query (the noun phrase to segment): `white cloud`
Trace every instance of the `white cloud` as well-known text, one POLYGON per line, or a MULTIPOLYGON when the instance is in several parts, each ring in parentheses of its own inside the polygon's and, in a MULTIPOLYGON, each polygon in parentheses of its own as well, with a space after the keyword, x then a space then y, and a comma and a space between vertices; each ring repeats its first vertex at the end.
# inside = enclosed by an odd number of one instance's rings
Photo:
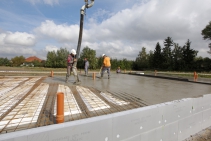
MULTIPOLYGON (((172 0, 168 1, 164 0, 149 0, 147 1, 138 1, 138 3, 134 4, 132 8, 124 9, 115 14, 103 9, 98 9, 98 10, 88 21, 89 28, 84 28, 83 33, 82 47, 81 50, 86 46, 95 49, 98 55, 105 53, 114 58, 122 58, 135 59, 142 47, 146 47, 147 51, 154 50, 156 43, 159 42, 162 47, 163 45, 163 40, 169 36, 182 47, 189 38, 192 43, 191 47, 199 51, 198 55, 207 55, 200 49, 204 47, 205 51, 207 47, 201 37, 201 31, 209 21, 209 11, 211 12, 210 6, 211 2, 207 0, 202 1, 198 0, 194 2, 190 0, 185 1, 181 0, 174 1, 172 0), (98 20, 102 21, 100 24, 98 20)), ((78 39, 79 25, 56 24, 54 21, 47 20, 41 23, 41 25, 34 30, 38 37, 53 39, 61 44, 66 44, 66 47, 76 46, 78 39)))
MULTIPOLYGON (((143 46, 147 48, 147 51, 154 50, 155 46, 158 41, 160 42, 161 46, 163 46, 163 40, 170 36, 177 43, 179 43, 182 47, 189 38, 192 43, 190 47, 196 50, 201 51, 201 47, 208 50, 207 45, 205 45, 201 35, 201 31, 210 20, 211 6, 210 8, 211 2, 210 0, 203 0, 205 1, 197 0, 194 1, 190 0, 168 0, 151 0, 144 3, 141 2, 136 4, 130 9, 125 9, 115 14, 111 17, 98 24, 92 20, 89 21, 94 25, 88 30, 84 30, 85 34, 84 39, 87 42, 96 42, 100 45, 101 52, 105 52, 110 53, 113 57, 117 56, 118 57, 133 54, 134 57, 130 57, 131 59, 137 57, 137 48, 140 52, 143 46), (118 51, 118 47, 122 47, 118 51), (131 52, 127 52, 130 48, 131 52)), ((207 55, 199 51, 199 55, 208 56, 208 53, 207 55)))
MULTIPOLYGON (((115 10, 111 11, 105 7, 98 8, 92 16, 87 9, 86 15, 89 15, 85 18, 81 50, 86 46, 88 46, 96 51, 98 56, 104 53, 113 58, 120 58, 135 59, 143 47, 145 47, 147 52, 154 49, 157 42, 160 42, 161 47, 163 47, 163 41, 169 36, 177 43, 181 46, 185 45, 186 40, 190 38, 192 48, 199 51, 198 56, 206 57, 210 55, 205 51, 209 51, 208 42, 202 39, 201 30, 210 22, 211 4, 210 0, 167 0, 137 0, 133 1, 123 0, 120 7, 127 7, 117 13, 114 13, 115 10), (127 6, 128 3, 131 6, 127 6)), ((0 47, 7 45, 11 45, 15 48, 21 46, 31 46, 38 47, 43 52, 38 54, 45 55, 45 52, 55 50, 61 47, 65 47, 69 50, 73 48, 76 49, 78 41, 79 27, 79 23, 77 24, 63 23, 57 24, 58 20, 57 21, 47 20, 41 22, 40 26, 34 28, 33 33, 35 35, 24 32, 17 32, 13 33, 9 32, 0 34, 0 47)), ((42 2, 50 5, 57 4, 61 1, 54 0, 50 1, 30 0, 31 3, 35 3, 42 2)), ((103 3, 113 4, 113 0, 109 0, 103 3)), ((95 5, 90 9, 94 10, 95 5)), ((38 52, 37 47, 36 51, 38 52)))
POLYGON ((59 48, 55 46, 51 45, 47 45, 45 48, 46 53, 47 52, 51 51, 55 51, 55 53, 58 49, 59 51, 59 48))
POLYGON ((21 56, 21 55, 25 56, 29 56, 36 55, 36 52, 31 48, 21 47, 7 46, 3 46, 5 47, 1 47, 0 50, 1 53, 0 54, 1 56, 10 57, 21 56))
MULTIPOLYGON (((200 4, 206 5, 200 8, 202 9, 197 8, 198 4, 196 1, 195 5, 191 0, 181 1, 183 0, 171 1, 161 0, 152 0, 147 3, 143 5, 134 5, 132 9, 126 9, 119 12, 110 18, 102 22, 99 26, 92 29, 95 34, 98 30, 98 34, 97 38, 117 39, 126 40, 136 40, 134 41, 143 40, 149 40, 162 39, 168 37, 166 36, 171 36, 175 39, 180 39, 186 37, 192 32, 196 32, 200 26, 201 28, 202 22, 200 19, 201 14, 205 14, 206 10, 211 8, 206 6, 208 1, 209 0, 205 0, 206 2, 200 2, 200 4), (196 15, 195 8, 198 10, 196 15)), ((205 23, 209 22, 206 19, 205 23)), ((208 12, 207 15, 208 17, 208 12)))
POLYGON ((78 35, 79 29, 78 25, 73 25, 69 26, 65 24, 57 25, 52 21, 46 20, 46 21, 41 23, 41 25, 34 30, 37 35, 38 36, 42 36, 46 38, 51 38, 59 42, 75 42, 77 40, 77 36, 75 35, 78 35))
POLYGON ((42 3, 53 6, 53 5, 58 4, 59 4, 59 0, 25 0, 33 4, 34 5, 37 3, 42 3))
POLYGON ((21 55, 35 55, 36 53, 31 47, 35 45, 36 41, 36 39, 34 35, 23 32, 24 33, 18 32, 13 32, 15 33, 9 32, 5 32, 7 33, 0 33, 0 54, 1 56, 10 57, 8 58, 21 55))
POLYGON ((23 46, 34 46, 36 42, 35 36, 34 35, 23 32, 24 33, 19 32, 11 33, 13 32, 8 32, 6 33, 1 33, 0 36, 0 45, 10 45, 14 46, 12 45, 23 46))

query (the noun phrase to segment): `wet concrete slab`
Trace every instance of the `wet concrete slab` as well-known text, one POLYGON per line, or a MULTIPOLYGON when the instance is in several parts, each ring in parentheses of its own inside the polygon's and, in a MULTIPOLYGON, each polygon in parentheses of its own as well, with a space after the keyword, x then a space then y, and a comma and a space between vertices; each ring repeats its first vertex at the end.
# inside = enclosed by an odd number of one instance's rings
POLYGON ((93 87, 84 86, 80 85, 74 85, 71 83, 63 83, 63 77, 57 77, 57 76, 49 78, 43 77, 12 77, 0 77, 0 91, 1 89, 0 98, 0 134, 5 134, 11 132, 39 127, 54 124, 56 124, 57 106, 57 93, 62 92, 64 95, 64 120, 65 122, 77 120, 99 116, 132 109, 142 107, 147 105, 142 102, 137 102, 137 100, 129 95, 121 96, 113 94, 107 91, 103 92, 98 90, 93 87))
POLYGON ((137 108, 166 102, 186 98, 199 97, 205 94, 209 94, 211 91, 211 85, 190 82, 150 77, 145 77, 137 75, 120 74, 112 73, 110 78, 105 74, 103 78, 99 80, 99 74, 95 73, 96 77, 97 78, 93 79, 93 74, 90 72, 88 76, 82 75, 78 75, 81 81, 81 85, 73 85, 74 79, 72 75, 66 84, 65 81, 65 75, 55 75, 52 77, 4 77, 0 78, 0 121, 0 134, 43 126, 55 124, 56 108, 56 96, 57 92, 64 92, 65 102, 65 122, 114 113, 137 108))
MULTIPOLYGON (((107 74, 105 74, 103 78, 99 80, 99 74, 97 73, 95 74, 97 78, 93 79, 93 74, 91 73, 90 72, 88 76, 83 75, 79 75, 80 81, 81 79, 81 84, 79 85, 83 86, 92 87, 102 91, 125 95, 131 95, 136 98, 143 101, 144 103, 148 105, 152 105, 170 101, 174 100, 178 100, 183 98, 187 98, 198 97, 211 92, 211 85, 202 84, 198 83, 194 83, 186 81, 169 80, 160 78, 147 77, 143 77, 135 75, 121 74, 112 73, 110 78, 109 80, 107 74)), ((45 82, 52 83, 58 83, 66 85, 73 85, 74 79, 73 75, 70 77, 68 83, 65 83, 65 76, 53 76, 55 77, 50 77, 46 78, 45 82)))

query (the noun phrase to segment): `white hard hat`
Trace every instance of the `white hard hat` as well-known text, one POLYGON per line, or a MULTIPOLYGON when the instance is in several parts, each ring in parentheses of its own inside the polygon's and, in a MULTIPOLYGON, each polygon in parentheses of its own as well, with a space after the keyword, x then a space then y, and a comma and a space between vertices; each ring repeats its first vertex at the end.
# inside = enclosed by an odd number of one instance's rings
POLYGON ((104 55, 106 54, 102 54, 102 57, 106 56, 104 55))
POLYGON ((76 53, 75 49, 72 49, 71 52, 71 54, 76 55, 76 53))

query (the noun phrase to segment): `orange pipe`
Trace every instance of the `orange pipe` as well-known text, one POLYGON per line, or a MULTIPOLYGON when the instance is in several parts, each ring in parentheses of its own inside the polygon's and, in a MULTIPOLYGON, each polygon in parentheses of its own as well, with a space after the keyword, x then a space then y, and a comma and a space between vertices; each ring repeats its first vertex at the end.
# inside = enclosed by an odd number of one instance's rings
POLYGON ((195 78, 197 82, 198 78, 198 74, 196 74, 196 78, 195 78))
POLYGON ((57 114, 56 119, 57 123, 63 123, 64 121, 64 93, 62 92, 58 92, 57 95, 57 114))
POLYGON ((95 80, 95 71, 93 74, 93 80, 95 80))
POLYGON ((196 81, 196 72, 194 70, 194 81, 196 81))
POLYGON ((157 70, 155 70, 155 76, 157 76, 157 70))
POLYGON ((51 71, 51 77, 53 77, 53 71, 51 71))

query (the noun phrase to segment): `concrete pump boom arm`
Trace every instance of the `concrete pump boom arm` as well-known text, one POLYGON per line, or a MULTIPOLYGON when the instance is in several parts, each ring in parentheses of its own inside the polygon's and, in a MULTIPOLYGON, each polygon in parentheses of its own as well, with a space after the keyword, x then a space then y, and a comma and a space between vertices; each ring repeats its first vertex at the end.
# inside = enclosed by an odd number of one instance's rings
POLYGON ((76 57, 78 60, 79 57, 81 45, 82 40, 83 28, 83 23, 84 19, 85 9, 88 8, 92 7, 94 4, 94 0, 91 0, 91 2, 89 5, 88 0, 85 0, 85 5, 83 6, 82 7, 80 11, 81 16, 80 17, 80 26, 79 33, 78 44, 76 53, 76 57))
POLYGON ((92 7, 94 4, 94 0, 91 0, 91 2, 92 3, 88 4, 88 0, 85 0, 86 5, 85 3, 84 7, 83 5, 81 9, 81 14, 84 14, 85 9, 88 8, 92 7))

